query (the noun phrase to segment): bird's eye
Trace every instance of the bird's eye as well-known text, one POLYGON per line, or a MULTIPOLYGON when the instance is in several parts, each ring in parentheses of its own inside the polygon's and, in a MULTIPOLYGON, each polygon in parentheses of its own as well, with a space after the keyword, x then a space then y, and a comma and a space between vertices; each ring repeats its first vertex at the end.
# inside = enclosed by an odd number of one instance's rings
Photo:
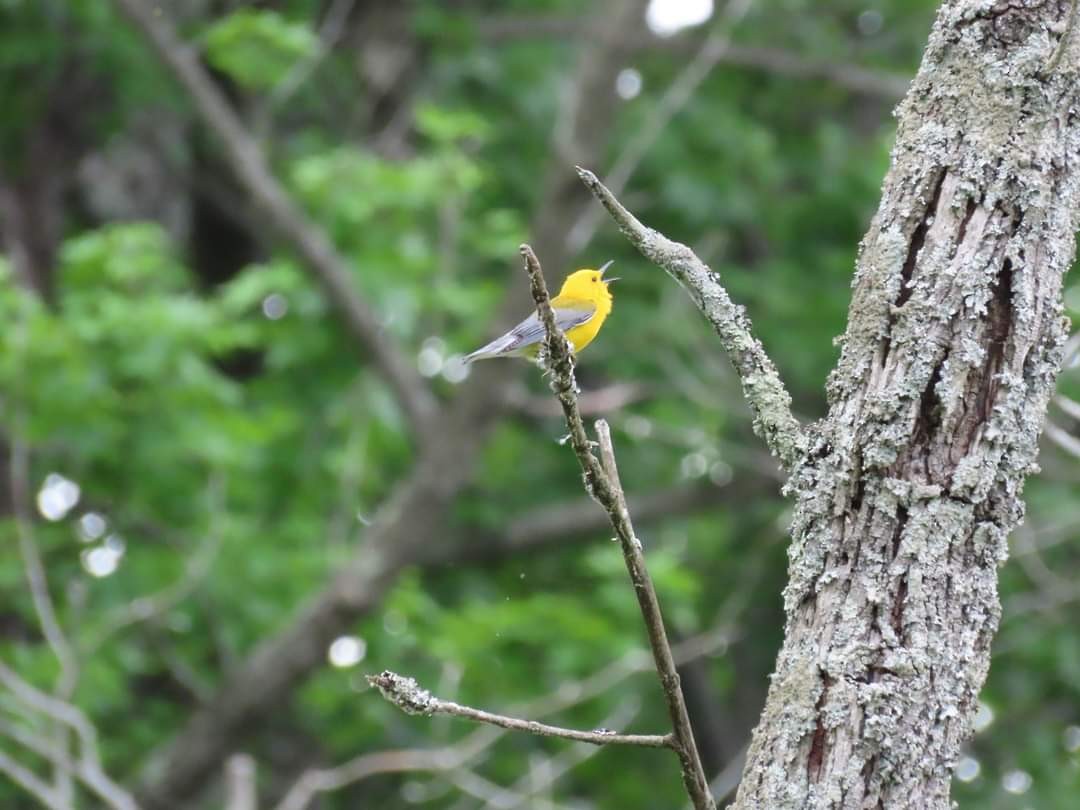
POLYGON ((592 280, 594 283, 598 281, 597 277, 594 276, 592 279, 592 280))

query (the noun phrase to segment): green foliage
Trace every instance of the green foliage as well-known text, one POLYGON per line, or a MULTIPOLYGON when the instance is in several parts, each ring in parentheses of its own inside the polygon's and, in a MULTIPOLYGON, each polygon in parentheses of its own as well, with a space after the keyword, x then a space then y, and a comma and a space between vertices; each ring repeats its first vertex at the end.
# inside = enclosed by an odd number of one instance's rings
POLYGON ((204 52, 207 59, 214 67, 228 75, 242 87, 252 90, 265 90, 273 87, 283 80, 299 61, 312 55, 318 46, 318 37, 306 24, 290 22, 277 12, 264 9, 241 8, 216 21, 207 28, 203 35, 204 52))
MULTIPOLYGON (((23 166, 66 57, 102 81, 87 117, 71 116, 93 157, 118 133, 141 133, 148 118, 173 137, 154 159, 176 176, 187 219, 164 224, 103 218, 72 174, 62 200, 54 301, 45 302, 17 284, 9 258, 0 261, 0 435, 29 444, 34 495, 54 473, 79 483, 80 502, 62 517, 33 523, 60 616, 82 659, 75 701, 98 725, 109 771, 134 784, 154 751, 170 739, 234 664, 283 627, 367 541, 371 522, 422 453, 370 358, 341 328, 330 301, 206 154, 215 150, 183 96, 108 2, 0 0, 0 71, 14 78, 0 129, 5 164, 23 166), (228 234, 200 235, 203 195, 220 197, 256 247, 239 252, 228 234), (124 543, 115 571, 96 577, 86 559, 112 538, 124 543), (207 255, 244 255, 223 279, 206 271, 207 255), (105 518, 105 533, 90 538, 80 522, 89 513, 105 518)), ((518 315, 529 311, 516 257, 549 176, 552 132, 578 48, 544 35, 498 40, 485 33, 486 5, 419 2, 387 25, 393 45, 414 43, 421 79, 402 90, 367 75, 354 37, 320 57, 282 110, 265 109, 267 94, 318 51, 323 2, 291 0, 268 9, 234 2, 223 16, 181 20, 204 60, 225 76, 235 105, 254 122, 278 177, 351 263, 352 279, 409 358, 416 358, 445 407, 483 372, 459 379, 450 360, 490 336, 506 295, 518 315)), ((368 692, 361 673, 387 668, 409 673, 445 696, 500 711, 557 693, 643 648, 643 632, 620 556, 607 531, 582 531, 524 556, 484 560, 485 544, 521 521, 585 498, 560 418, 535 414, 552 404, 546 383, 524 365, 514 399, 532 404, 497 424, 439 542, 472 544, 480 561, 408 572, 352 631, 363 643, 363 661, 318 672, 250 741, 266 793, 281 792, 302 766, 331 764, 376 750, 449 744, 472 731, 463 723, 406 717, 368 692)), ((856 248, 876 206, 891 141, 890 100, 860 96, 824 80, 775 75, 721 63, 650 149, 624 195, 644 221, 698 248, 750 315, 808 419, 825 414, 823 387, 843 327, 856 248)), ((684 637, 731 625, 734 640, 703 659, 716 716, 737 752, 757 716, 780 637, 787 508, 715 337, 680 288, 642 260, 605 221, 574 266, 616 259, 615 314, 581 362, 578 378, 586 392, 632 382, 641 397, 610 411, 624 483, 632 494, 711 486, 708 505, 638 525, 673 635, 684 637)), ((996 716, 969 747, 982 771, 954 791, 961 807, 1069 807, 1080 786, 1080 759, 1062 741, 1079 722, 1080 652, 1069 602, 1044 606, 1036 559, 1076 588, 1077 462, 1047 446, 1041 476, 1028 484, 1029 524, 1044 548, 1020 553, 1001 572, 1005 616, 985 700, 996 716), (1020 768, 1034 780, 1024 796, 1003 791, 1002 776, 1020 768)), ((736 41, 910 75, 918 62, 934 3, 785 0, 775 8, 755 7, 736 33, 736 41), (878 30, 862 15, 881 13, 878 30)), ((604 750, 564 775, 552 789, 559 802, 601 808, 676 806, 683 799, 674 762, 659 751, 604 750)), ((57 664, 40 636, 15 542, 0 543, 0 657, 40 687, 52 686, 57 664)), ((626 52, 644 87, 607 122, 608 166, 648 123, 689 57, 672 45, 626 52)), ((628 729, 655 732, 668 723, 653 673, 644 671, 547 720, 588 728, 636 705, 628 729)), ((455 807, 462 795, 433 775, 382 775, 325 797, 323 807, 381 806, 455 807)), ((539 755, 566 752, 564 745, 507 735, 474 763, 478 774, 504 787, 519 781, 539 755)), ((578 17, 583 4, 561 1, 504 4, 499 13, 578 17)), ((24 795, 2 783, 0 806, 27 807, 24 795)), ((1080 376, 1073 368, 1060 390, 1080 401, 1080 376)), ((1065 301, 1080 318, 1080 290, 1074 278, 1065 301)), ((364 18, 362 33, 378 38, 377 20, 364 18)), ((1056 408, 1051 418, 1076 432, 1074 422, 1056 408)), ((546 267, 551 282, 571 268, 546 267)), ((0 536, 15 536, 4 516, 0 536)))

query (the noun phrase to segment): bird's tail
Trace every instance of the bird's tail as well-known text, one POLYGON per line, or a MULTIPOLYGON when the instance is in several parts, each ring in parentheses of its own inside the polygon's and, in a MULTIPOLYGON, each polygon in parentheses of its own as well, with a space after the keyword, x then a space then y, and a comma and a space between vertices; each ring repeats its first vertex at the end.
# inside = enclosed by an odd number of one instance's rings
POLYGON ((508 355, 513 353, 512 348, 516 340, 511 335, 504 335, 489 343, 462 358, 463 364, 468 364, 476 360, 487 359, 508 355))

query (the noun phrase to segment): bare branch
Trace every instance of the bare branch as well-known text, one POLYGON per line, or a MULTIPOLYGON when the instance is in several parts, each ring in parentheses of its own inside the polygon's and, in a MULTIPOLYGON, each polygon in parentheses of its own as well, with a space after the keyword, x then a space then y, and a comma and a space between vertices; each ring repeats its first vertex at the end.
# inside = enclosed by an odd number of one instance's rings
MULTIPOLYGON (((817 59, 779 48, 732 44, 721 57, 721 63, 805 81, 824 80, 857 93, 893 102, 902 98, 909 85, 909 79, 897 74, 875 70, 856 64, 817 59)), ((491 42, 520 40, 548 36, 566 39, 577 37, 586 38, 596 36, 596 30, 576 17, 532 16, 504 16, 489 17, 474 23, 481 37, 491 42)), ((638 36, 625 38, 619 43, 625 52, 649 49, 680 52, 700 47, 701 35, 694 32, 663 38, 655 36, 645 29, 638 36)))
POLYGON ((252 756, 243 753, 230 756, 225 765, 225 779, 226 791, 225 810, 257 810, 256 771, 256 762, 252 756))
POLYGON ((409 749, 382 751, 360 755, 342 765, 329 769, 312 769, 305 772, 290 789, 274 810, 304 810, 317 793, 334 791, 377 774, 402 772, 443 771, 460 767, 502 736, 503 732, 494 728, 482 728, 472 734, 463 742, 432 750, 409 749))
POLYGON ((579 177, 609 213, 624 235, 645 257, 662 268, 685 288, 700 310, 712 324, 740 379, 744 396, 754 415, 754 429, 790 473, 805 453, 807 439, 802 427, 791 411, 791 398, 775 366, 758 340, 753 336, 751 324, 743 309, 733 303, 718 276, 685 245, 671 240, 639 222, 589 170, 578 167, 579 177))
MULTIPOLYGON (((596 755, 600 748, 579 742, 551 756, 538 754, 542 765, 531 761, 529 772, 518 779, 511 789, 518 792, 514 799, 506 804, 505 810, 510 810, 522 806, 533 807, 541 791, 551 787, 555 782, 575 767, 596 755)), ((640 701, 636 699, 624 700, 615 710, 603 718, 601 726, 607 728, 624 727, 633 721, 640 709, 640 701)))
POLYGON ((907 91, 911 79, 894 73, 878 71, 855 64, 816 59, 776 48, 732 45, 726 53, 725 60, 728 64, 803 80, 821 79, 860 94, 877 97, 888 102, 899 101, 907 91))
POLYGON ((746 757, 749 746, 749 741, 724 767, 722 771, 710 782, 710 789, 718 801, 722 801, 737 789, 739 784, 746 761, 746 757))
POLYGON ((1076 458, 1080 458, 1080 440, 1075 437, 1070 433, 1049 420, 1045 422, 1044 432, 1046 437, 1063 450, 1069 454, 1076 458))
POLYGON ((642 547, 635 535, 618 475, 609 427, 605 420, 596 420, 595 427, 599 440, 602 465, 608 478, 612 482, 615 498, 613 503, 604 503, 621 544, 625 561, 646 627, 655 664, 667 702, 673 724, 686 787, 695 806, 699 808, 716 807, 709 789, 694 738, 675 660, 667 636, 657 596, 646 567, 642 547))
POLYGON ((294 65, 283 79, 273 87, 256 117, 259 121, 255 128, 257 132, 264 133, 268 131, 273 114, 284 106, 289 100, 311 76, 337 44, 345 32, 348 19, 355 5, 356 0, 332 0, 330 7, 326 12, 318 34, 318 42, 311 52, 294 65))
POLYGON ((459 769, 446 772, 445 777, 452 785, 466 795, 480 800, 486 810, 507 810, 520 806, 527 801, 533 810, 570 810, 566 805, 557 804, 549 799, 527 794, 503 787, 488 780, 474 772, 466 769, 459 769))
POLYGON ((74 810, 72 804, 57 793, 37 775, 10 756, 4 751, 0 749, 0 773, 6 774, 14 783, 36 799, 43 806, 52 810, 74 810))
POLYGON ((24 680, 4 663, 0 661, 0 684, 7 688, 14 696, 28 707, 49 717, 73 729, 79 737, 82 749, 82 756, 95 766, 100 768, 100 757, 98 752, 96 731, 83 712, 72 704, 43 692, 24 680))
POLYGON ((436 408, 436 401, 414 366, 387 334, 378 316, 355 290, 349 263, 334 247, 324 230, 309 219, 293 202, 269 169, 258 145, 200 63, 194 51, 180 40, 160 5, 137 0, 113 0, 123 13, 140 29, 174 77, 189 95, 203 122, 222 144, 227 162, 239 181, 267 217, 269 224, 302 259, 322 286, 329 302, 338 309, 344 324, 354 339, 369 349, 378 367, 389 383, 417 433, 424 433, 436 408))
MULTIPOLYGON (((532 510, 513 520, 502 534, 490 544, 478 544, 473 542, 470 548, 464 550, 466 557, 502 557, 570 542, 584 534, 605 531, 609 525, 606 518, 588 497, 560 501, 532 510)), ((650 492, 633 493, 628 497, 639 523, 649 523, 715 508, 735 500, 720 488, 707 482, 681 484, 650 492)))
POLYGON ((538 258, 528 245, 522 245, 520 251, 523 257, 538 315, 546 330, 545 358, 552 376, 551 387, 564 409, 571 444, 582 468, 588 493, 604 508, 619 540, 646 628, 650 646, 673 726, 674 748, 679 757, 684 785, 697 810, 711 810, 715 807, 695 742, 670 645, 668 641, 658 600, 644 561, 641 545, 635 534, 619 480, 608 424, 602 420, 597 420, 596 427, 603 463, 599 462, 593 453, 577 406, 572 357, 567 340, 558 328, 538 258))
MULTIPOLYGON (((345 763, 329 769, 311 769, 302 774, 279 804, 275 810, 304 810, 317 793, 334 791, 367 778, 383 773, 410 771, 445 771, 463 767, 506 734, 505 729, 485 725, 455 744, 432 750, 402 750, 365 753, 345 763)), ((554 692, 512 707, 510 711, 514 714, 542 717, 563 711, 609 692, 630 677, 653 669, 650 654, 639 648, 630 652, 584 679, 561 683, 554 692)), ((673 649, 676 662, 681 665, 706 655, 714 654, 723 649, 735 639, 735 632, 726 626, 720 626, 677 643, 673 649)))
POLYGON ((0 719, 0 734, 22 745, 28 750, 48 761, 54 768, 78 779, 103 801, 105 805, 116 810, 137 810, 137 806, 130 794, 108 776, 97 763, 83 756, 73 763, 65 748, 17 724, 0 719))
POLYGON ((222 533, 218 524, 224 511, 224 479, 215 473, 207 484, 208 511, 212 517, 209 528, 196 549, 186 557, 183 573, 173 582, 156 592, 141 596, 107 614, 101 629, 82 645, 81 649, 84 656, 88 656, 101 647, 115 634, 134 624, 151 621, 166 614, 193 594, 203 583, 211 571, 222 544, 222 533))
POLYGON ((33 603, 43 634, 59 664, 58 691, 68 694, 78 678, 78 667, 76 657, 60 626, 49 590, 45 570, 33 536, 33 521, 29 509, 30 498, 29 483, 29 455, 26 445, 18 435, 12 437, 10 448, 10 483, 15 525, 27 580, 33 603))
POLYGON ((1080 403, 1060 393, 1055 396, 1054 401, 1065 414, 1076 420, 1080 420, 1080 403))
MULTIPOLYGON (((33 520, 30 508, 29 450, 22 438, 17 433, 11 440, 10 474, 11 498, 14 520, 27 581, 35 611, 45 637, 59 665, 59 673, 53 690, 59 699, 66 700, 73 694, 79 675, 78 659, 60 625, 49 589, 48 579, 34 535, 33 520)), ((65 803, 72 800, 74 788, 69 772, 57 767, 53 774, 57 794, 65 803)), ((61 724, 54 729, 57 744, 66 750, 69 742, 67 729, 61 724)))
POLYGON ((39 271, 27 245, 19 234, 19 224, 24 218, 15 189, 5 182, 0 182, 0 243, 4 248, 11 266, 15 280, 25 289, 34 292, 44 301, 48 301, 50 292, 48 282, 39 271))
POLYGON ((389 671, 385 671, 378 675, 368 676, 368 682, 379 690, 386 699, 408 714, 428 716, 439 714, 455 716, 511 730, 523 731, 540 736, 554 737, 597 745, 620 744, 659 748, 673 747, 674 741, 672 735, 648 735, 622 734, 606 730, 588 731, 569 729, 492 713, 437 698, 417 684, 415 680, 389 671))

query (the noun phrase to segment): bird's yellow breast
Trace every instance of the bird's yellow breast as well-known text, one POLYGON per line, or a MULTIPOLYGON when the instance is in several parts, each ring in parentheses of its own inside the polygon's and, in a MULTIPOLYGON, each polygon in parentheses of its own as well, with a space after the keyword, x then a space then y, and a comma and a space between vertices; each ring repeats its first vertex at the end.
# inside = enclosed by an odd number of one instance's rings
POLYGON ((595 338, 612 309, 612 301, 610 295, 603 296, 590 300, 574 299, 561 295, 552 300, 552 305, 556 307, 564 306, 570 308, 579 308, 593 304, 597 308, 594 314, 587 322, 567 330, 566 335, 573 347, 575 354, 579 353, 595 338))

